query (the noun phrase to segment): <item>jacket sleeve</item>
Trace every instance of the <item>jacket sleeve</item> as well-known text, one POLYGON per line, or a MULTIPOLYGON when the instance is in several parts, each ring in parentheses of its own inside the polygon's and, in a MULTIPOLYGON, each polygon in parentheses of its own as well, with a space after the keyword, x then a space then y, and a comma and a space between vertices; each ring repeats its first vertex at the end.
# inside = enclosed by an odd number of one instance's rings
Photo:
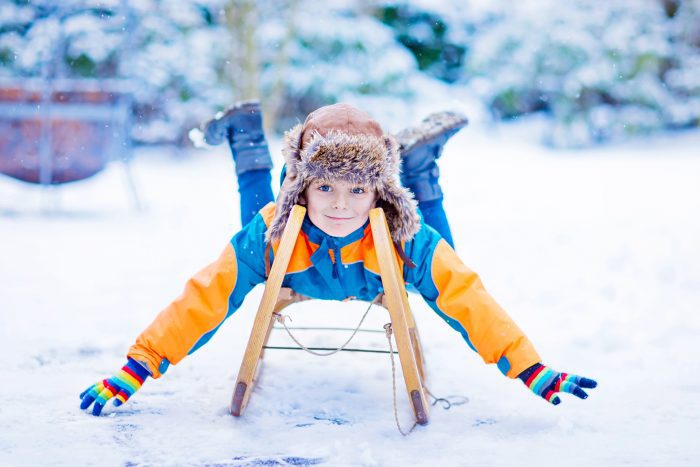
POLYGON ((503 374, 514 379, 524 370, 541 360, 530 341, 515 323, 485 289, 478 275, 466 267, 450 246, 437 232, 424 224, 414 239, 406 244, 406 252, 417 265, 416 269, 406 269, 405 275, 407 282, 412 283, 435 312, 453 328, 461 333, 468 345, 478 353, 486 363, 495 363, 503 374))
POLYGON ((264 252, 265 248, 264 235, 266 228, 264 221, 259 213, 244 229, 237 233, 225 247, 218 259, 200 271, 186 283, 184 292, 160 313, 155 319, 138 337, 135 344, 129 349, 127 356, 135 360, 145 363, 153 377, 158 378, 164 373, 170 364, 176 364, 210 340, 226 319, 240 307, 245 297, 256 285, 265 281, 264 252))

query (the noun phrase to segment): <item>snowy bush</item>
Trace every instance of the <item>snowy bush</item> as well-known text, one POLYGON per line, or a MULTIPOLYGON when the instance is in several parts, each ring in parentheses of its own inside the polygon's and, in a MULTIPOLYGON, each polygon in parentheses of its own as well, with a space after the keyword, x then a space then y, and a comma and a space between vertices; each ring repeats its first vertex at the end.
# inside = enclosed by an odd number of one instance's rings
POLYGON ((670 2, 630 2, 618 0, 601 3, 587 0, 567 3, 566 7, 555 1, 532 1, 508 2, 474 37, 466 63, 465 78, 486 101, 496 117, 510 118, 537 111, 547 111, 553 118, 547 142, 556 146, 577 146, 663 129, 697 126, 700 119, 700 91, 698 65, 700 58, 700 15, 696 3, 684 2, 675 9, 664 9, 670 2))
POLYGON ((535 0, 492 2, 481 0, 407 0, 382 2, 374 15, 391 27, 397 40, 413 53, 422 71, 455 86, 467 86, 479 95, 495 119, 509 119, 536 112, 545 112, 551 117, 545 142, 558 146, 579 146, 664 129, 697 126, 700 119, 700 3, 691 1, 659 0, 640 2, 617 0, 602 3, 591 0, 577 0, 563 4, 552 0, 535 0))
POLYGON ((419 69, 447 82, 453 82, 459 79, 461 75, 466 48, 465 41, 456 40, 450 35, 456 28, 450 28, 448 23, 450 15, 444 17, 438 12, 417 5, 389 3, 378 7, 375 16, 393 29, 397 41, 410 50, 418 63, 419 69))

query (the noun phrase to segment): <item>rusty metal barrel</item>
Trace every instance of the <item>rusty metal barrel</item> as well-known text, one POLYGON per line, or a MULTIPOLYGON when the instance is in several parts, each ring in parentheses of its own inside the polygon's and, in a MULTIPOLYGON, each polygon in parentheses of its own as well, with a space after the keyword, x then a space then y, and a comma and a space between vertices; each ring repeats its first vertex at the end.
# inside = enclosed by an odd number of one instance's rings
POLYGON ((0 173, 25 182, 46 185, 62 184, 86 179, 102 171, 110 160, 125 159, 130 156, 129 128, 131 107, 131 94, 123 85, 117 82, 91 80, 14 80, 0 82, 0 173))

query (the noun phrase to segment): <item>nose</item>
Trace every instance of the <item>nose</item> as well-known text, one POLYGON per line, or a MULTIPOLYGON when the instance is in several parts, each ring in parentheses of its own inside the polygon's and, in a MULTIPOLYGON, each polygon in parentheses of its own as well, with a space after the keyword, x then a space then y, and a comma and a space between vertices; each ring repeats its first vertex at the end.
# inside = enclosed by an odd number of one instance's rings
POLYGON ((337 192, 336 192, 334 197, 332 201, 332 205, 333 209, 345 209, 347 206, 347 202, 346 195, 340 191, 339 191, 337 192))

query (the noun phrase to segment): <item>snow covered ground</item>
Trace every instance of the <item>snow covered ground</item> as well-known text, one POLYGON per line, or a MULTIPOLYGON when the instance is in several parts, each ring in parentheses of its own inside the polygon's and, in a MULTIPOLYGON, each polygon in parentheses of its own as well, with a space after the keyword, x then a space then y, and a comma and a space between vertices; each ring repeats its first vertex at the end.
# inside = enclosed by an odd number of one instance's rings
MULTIPOLYGON (((0 178, 0 369, 0 465, 563 465, 699 465, 700 456, 700 366, 697 347, 700 324, 700 133, 678 134, 611 147, 560 153, 541 148, 511 129, 488 133, 472 129, 455 136, 441 162, 450 217, 458 250, 466 263, 480 273, 487 287, 529 335, 548 365, 598 379, 599 385, 585 402, 564 395, 562 405, 553 408, 481 361, 417 296, 410 299, 422 334, 431 390, 438 395, 468 395, 469 403, 446 410, 433 408, 430 423, 403 439, 393 422, 390 365, 387 355, 341 354, 324 360, 297 352, 268 352, 260 380, 244 418, 235 419, 226 410, 261 291, 257 288, 212 341, 157 381, 150 380, 126 406, 98 419, 80 411, 78 394, 90 384, 119 370, 132 340, 169 301, 178 295, 187 278, 216 257, 239 225, 235 184, 230 161, 223 150, 193 151, 191 157, 174 157, 170 150, 140 151, 132 167, 147 209, 140 213, 131 209, 118 164, 92 180, 63 188, 45 200, 39 190, 0 178), (59 204, 45 215, 42 205, 59 204)), ((296 324, 355 325, 365 308, 360 304, 316 303, 289 310, 296 324)), ((347 335, 307 333, 302 336, 312 345, 339 345, 347 335)), ((404 426, 412 420, 400 378, 398 410, 404 426)), ((368 324, 378 329, 388 320, 384 311, 371 311, 368 324)), ((386 347, 380 334, 375 340, 362 336, 365 346, 386 347)))

